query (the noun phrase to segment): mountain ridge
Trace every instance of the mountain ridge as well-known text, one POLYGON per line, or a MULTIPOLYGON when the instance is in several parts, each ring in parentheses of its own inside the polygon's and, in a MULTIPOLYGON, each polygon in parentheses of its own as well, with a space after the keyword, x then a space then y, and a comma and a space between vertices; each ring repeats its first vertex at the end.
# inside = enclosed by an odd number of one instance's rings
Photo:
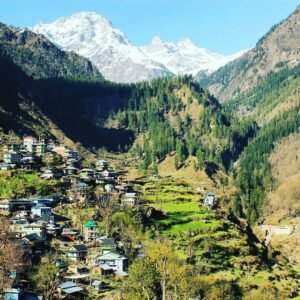
POLYGON ((227 101, 247 92, 257 84, 259 84, 260 80, 272 72, 274 73, 278 72, 284 67, 291 69, 297 66, 300 62, 299 54, 300 50, 300 7, 298 6, 292 14, 278 24, 273 26, 257 43, 255 47, 247 52, 239 58, 222 67, 208 76, 200 72, 197 76, 202 85, 209 88, 210 92, 222 101, 227 101))
POLYGON ((240 55, 240 52, 230 56, 224 56, 196 46, 188 39, 183 39, 176 43, 168 42, 164 42, 159 38, 160 43, 153 44, 153 41, 158 41, 157 37, 153 37, 151 45, 138 47, 131 42, 122 31, 116 28, 104 17, 93 12, 83 12, 74 14, 68 17, 63 17, 49 24, 39 23, 32 27, 31 30, 39 34, 43 34, 62 49, 69 51, 73 51, 91 60, 98 68, 105 78, 117 82, 134 82, 168 76, 190 74, 194 75, 200 70, 211 72, 217 68, 240 55))
POLYGON ((14 27, 0 23, 0 50, 3 55, 11 58, 14 63, 21 67, 24 72, 29 76, 36 78, 64 77, 73 76, 88 76, 103 78, 99 71, 96 69, 90 61, 71 52, 62 51, 42 35, 38 35, 28 30, 20 30, 14 27))

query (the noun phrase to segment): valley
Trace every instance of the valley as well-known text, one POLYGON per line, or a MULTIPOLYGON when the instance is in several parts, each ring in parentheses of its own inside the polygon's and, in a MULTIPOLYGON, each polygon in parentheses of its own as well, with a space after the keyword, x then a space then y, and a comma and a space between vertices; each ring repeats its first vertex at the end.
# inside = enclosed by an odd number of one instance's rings
POLYGON ((81 13, 59 19, 51 24, 40 23, 30 29, 21 29, 0 23, 0 293, 0 299, 83 299, 140 300, 295 299, 300 298, 300 229, 299 225, 300 149, 300 88, 299 69, 300 11, 298 6, 294 12, 264 35, 253 49, 230 56, 224 56, 196 47, 188 38, 172 44, 155 36, 150 46, 138 47, 131 43, 123 32, 113 27, 107 19, 95 13, 81 13))

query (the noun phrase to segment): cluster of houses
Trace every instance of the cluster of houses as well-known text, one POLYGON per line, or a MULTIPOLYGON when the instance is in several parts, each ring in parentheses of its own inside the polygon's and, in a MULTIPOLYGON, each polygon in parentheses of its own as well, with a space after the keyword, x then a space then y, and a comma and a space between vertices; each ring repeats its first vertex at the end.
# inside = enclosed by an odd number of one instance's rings
POLYGON ((44 139, 38 139, 32 136, 25 136, 22 143, 15 142, 4 145, 3 162, 1 166, 1 170, 9 170, 17 168, 36 169, 40 163, 42 156, 53 147, 52 143, 47 144, 44 139))
MULTIPOLYGON (((43 165, 41 162, 44 155, 54 153, 60 157, 61 163, 55 168, 45 168, 40 176, 43 180, 61 180, 64 184, 64 192, 50 195, 46 197, 33 197, 17 199, 0 199, 0 214, 9 218, 13 242, 18 249, 22 249, 26 262, 31 265, 39 263, 43 256, 54 244, 58 246, 63 258, 56 262, 60 268, 65 269, 64 274, 56 292, 56 298, 61 299, 80 299, 85 297, 88 289, 99 290, 103 282, 103 278, 113 277, 119 280, 127 276, 128 260, 122 253, 118 244, 113 238, 102 236, 96 222, 92 219, 83 224, 82 229, 74 228, 70 220, 65 217, 55 214, 55 208, 74 202, 83 202, 94 206, 96 201, 109 201, 112 193, 118 195, 120 208, 125 207, 133 208, 139 205, 139 198, 137 193, 133 191, 131 187, 120 179, 118 172, 110 169, 109 163, 105 160, 98 160, 93 167, 83 168, 78 152, 53 143, 47 143, 43 140, 26 136, 21 144, 14 143, 4 146, 4 152, 2 170, 8 170, 22 168, 40 170, 43 165), (95 194, 96 189, 101 192, 99 197, 95 194), (99 274, 96 278, 90 274, 99 274)), ((12 280, 11 288, 6 290, 4 294, 4 299, 23 299, 26 288, 20 284, 18 276, 12 280)))
MULTIPOLYGON (((87 221, 83 226, 82 230, 75 229, 64 224, 65 220, 53 214, 50 207, 41 210, 39 206, 35 206, 28 210, 23 210, 12 216, 11 221, 11 230, 14 235, 12 240, 20 251, 22 248, 24 257, 27 262, 28 266, 38 263, 44 254, 48 251, 51 242, 56 244, 62 254, 56 262, 57 266, 63 271, 61 280, 55 292, 55 299, 84 299, 90 290, 100 291, 105 279, 113 277, 117 280, 121 280, 127 276, 128 258, 120 253, 117 242, 112 238, 105 237, 100 235, 100 231, 96 223, 92 220, 87 221), (50 223, 47 219, 51 219, 50 223)), ((10 288, 4 291, 4 299, 8 299, 21 300, 28 291, 21 283, 23 281, 18 279, 16 275, 10 288)), ((16 206, 21 203, 15 203, 16 206)))
MULTIPOLYGON (((99 291, 103 283, 103 279, 114 276, 116 280, 121 280, 127 276, 128 259, 118 251, 119 248, 117 242, 112 238, 101 236, 100 231, 96 223, 92 220, 85 222, 81 230, 66 225, 68 219, 53 213, 52 208, 60 202, 66 200, 58 197, 46 198, 20 199, 1 202, 0 209, 10 214, 10 228, 13 235, 11 239, 16 246, 18 250, 22 250, 24 258, 29 267, 40 262, 41 258, 50 248, 51 243, 54 243, 59 249, 62 254, 60 258, 56 263, 60 268, 64 270, 61 282, 57 288, 55 299, 82 299, 86 296, 88 288, 99 291)), ((4 290, 4 299, 23 299, 26 289, 20 282, 17 275, 12 281, 11 288, 4 290)))
MULTIPOLYGON (((18 249, 22 249, 26 262, 30 265, 38 264, 46 252, 55 244, 63 255, 56 263, 63 272, 60 284, 57 288, 55 298, 60 299, 81 299, 86 297, 88 290, 92 289, 96 291, 101 289, 103 284, 103 278, 113 277, 119 281, 127 276, 128 260, 121 252, 122 247, 112 238, 101 236, 101 231, 98 227, 95 217, 82 224, 82 228, 74 227, 68 218, 55 214, 55 207, 80 202, 92 206, 105 202, 110 201, 112 193, 118 196, 120 208, 128 208, 133 209, 139 206, 139 197, 129 184, 124 182, 119 172, 111 169, 109 163, 103 159, 96 161, 93 166, 82 167, 82 161, 78 152, 60 145, 30 136, 25 136, 22 143, 13 143, 4 145, 2 170, 24 169, 41 171, 40 178, 46 180, 60 180, 63 184, 62 194, 58 193, 43 197, 33 197, 17 199, 6 199, 0 200, 0 213, 10 219, 10 227, 12 235, 12 240, 18 249), (45 155, 59 158, 58 163, 51 167, 46 165, 43 159, 45 155)), ((22 300, 27 289, 21 284, 17 275, 12 281, 11 288, 6 290, 4 294, 4 299, 22 300)), ((215 204, 215 194, 209 191, 203 200, 203 204, 213 208, 215 204)))

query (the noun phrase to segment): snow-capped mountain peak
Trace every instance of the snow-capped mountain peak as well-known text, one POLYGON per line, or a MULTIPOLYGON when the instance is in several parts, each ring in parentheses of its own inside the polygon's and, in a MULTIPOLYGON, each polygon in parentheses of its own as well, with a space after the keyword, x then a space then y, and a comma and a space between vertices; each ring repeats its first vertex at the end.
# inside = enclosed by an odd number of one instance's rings
POLYGON ((104 17, 93 12, 82 12, 80 13, 76 13, 69 17, 63 17, 50 24, 45 24, 41 22, 31 28, 32 31, 46 35, 48 38, 52 39, 59 45, 67 49, 74 43, 78 41, 81 42, 89 42, 100 43, 105 41, 116 42, 116 41, 123 44, 131 44, 123 32, 113 27, 111 23, 104 17))
POLYGON ((217 69, 231 60, 242 54, 242 52, 234 56, 225 56, 211 52, 204 48, 197 47, 190 39, 186 38, 181 39, 177 43, 164 41, 158 37, 156 35, 152 40, 150 45, 141 47, 141 48, 151 59, 164 65, 173 73, 177 75, 188 74, 196 75, 201 70, 208 72, 211 72, 217 69))
POLYGON ((159 36, 154 36, 151 41, 151 45, 161 45, 165 43, 159 36))
POLYGON ((98 68, 105 78, 118 82, 133 82, 151 79, 156 77, 185 74, 196 74, 201 70, 207 70, 209 73, 237 56, 226 57, 218 54, 212 53, 205 49, 197 47, 190 39, 186 38, 182 39, 176 43, 163 41, 159 36, 154 36, 150 45, 141 47, 134 46, 122 31, 116 28, 104 17, 94 12, 80 12, 67 17, 60 18, 52 23, 48 24, 40 22, 31 28, 33 32, 44 35, 64 50, 69 51, 73 51, 91 60, 98 68))
POLYGON ((177 42, 178 46, 187 47, 196 47, 192 41, 188 38, 184 38, 180 40, 179 40, 178 44, 177 42))
POLYGON ((43 34, 53 42, 58 45, 63 49, 69 51, 73 51, 91 60, 98 68, 105 78, 119 82, 132 82, 154 78, 158 76, 166 76, 172 74, 164 66, 157 62, 153 61, 140 49, 131 43, 123 32, 113 26, 106 18, 93 12, 81 12, 68 17, 61 18, 50 24, 39 23, 30 29, 39 34, 43 34))

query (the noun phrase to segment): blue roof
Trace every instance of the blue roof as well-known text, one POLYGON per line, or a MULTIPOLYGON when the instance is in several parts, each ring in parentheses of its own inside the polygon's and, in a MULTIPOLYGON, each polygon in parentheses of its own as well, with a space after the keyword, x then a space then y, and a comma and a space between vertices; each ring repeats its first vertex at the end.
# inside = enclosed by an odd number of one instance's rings
POLYGON ((33 198, 29 198, 29 200, 34 201, 42 200, 45 201, 50 201, 52 200, 48 198, 44 198, 40 197, 41 198, 35 197, 31 197, 33 198))
POLYGON ((87 184, 83 182, 79 182, 78 186, 81 187, 88 187, 88 184, 87 184))

